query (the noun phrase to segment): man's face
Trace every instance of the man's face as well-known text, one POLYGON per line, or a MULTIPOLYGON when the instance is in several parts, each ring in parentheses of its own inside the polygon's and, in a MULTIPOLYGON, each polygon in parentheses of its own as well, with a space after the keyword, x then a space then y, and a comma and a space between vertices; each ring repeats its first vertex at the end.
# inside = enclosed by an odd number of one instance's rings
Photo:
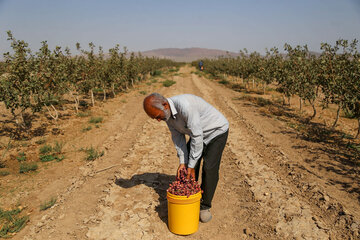
POLYGON ((171 115, 170 106, 168 102, 164 102, 162 105, 163 110, 157 108, 152 104, 152 100, 153 100, 150 95, 150 97, 145 97, 143 105, 144 109, 148 116, 159 121, 160 122, 161 120, 166 121, 168 121, 171 115))
POLYGON ((156 108, 152 107, 150 112, 147 114, 152 118, 158 120, 160 122, 161 120, 166 121, 170 118, 171 114, 170 109, 169 109, 165 107, 164 111, 156 108))

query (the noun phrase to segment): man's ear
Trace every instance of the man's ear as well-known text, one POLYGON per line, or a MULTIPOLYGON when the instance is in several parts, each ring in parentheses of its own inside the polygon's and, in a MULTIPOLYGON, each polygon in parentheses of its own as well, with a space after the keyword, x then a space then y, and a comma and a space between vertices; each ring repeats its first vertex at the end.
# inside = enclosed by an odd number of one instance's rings
POLYGON ((168 103, 169 102, 164 102, 163 105, 165 109, 169 109, 170 107, 168 103))

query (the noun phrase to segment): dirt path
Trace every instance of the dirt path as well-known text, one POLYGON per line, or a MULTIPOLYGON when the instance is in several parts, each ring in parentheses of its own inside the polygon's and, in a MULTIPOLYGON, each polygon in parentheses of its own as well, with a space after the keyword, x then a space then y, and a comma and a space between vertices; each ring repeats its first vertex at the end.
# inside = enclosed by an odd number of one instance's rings
MULTIPOLYGON (((199 224, 199 231, 186 238, 191 239, 359 239, 360 208, 357 194, 352 194, 342 186, 341 182, 351 183, 353 188, 357 188, 358 184, 354 177, 327 171, 322 166, 331 159, 331 155, 317 150, 321 146, 298 139, 280 122, 260 114, 255 107, 237 99, 240 94, 211 81, 191 73, 192 68, 185 67, 180 69, 180 76, 173 76, 176 84, 168 88, 143 86, 148 92, 156 91, 167 97, 184 93, 191 93, 202 97, 222 112, 230 121, 230 130, 229 139, 222 158, 220 179, 213 203, 213 220, 206 224, 199 224), (305 161, 316 156, 320 162, 305 161)), ((58 178, 48 182, 37 192, 29 195, 41 199, 55 193, 58 197, 57 205, 48 210, 35 214, 31 218, 31 222, 13 239, 183 239, 184 237, 172 234, 167 227, 167 211, 166 192, 169 182, 173 181, 178 162, 169 132, 164 122, 160 123, 147 117, 141 108, 144 95, 135 92, 126 95, 126 103, 121 103, 118 97, 103 106, 109 113, 103 126, 82 137, 74 137, 72 144, 80 143, 97 146, 106 150, 105 155, 98 160, 85 164, 73 163, 64 161, 61 166, 56 166, 62 174, 52 170, 58 178)), ((81 157, 74 154, 73 160, 81 157)))

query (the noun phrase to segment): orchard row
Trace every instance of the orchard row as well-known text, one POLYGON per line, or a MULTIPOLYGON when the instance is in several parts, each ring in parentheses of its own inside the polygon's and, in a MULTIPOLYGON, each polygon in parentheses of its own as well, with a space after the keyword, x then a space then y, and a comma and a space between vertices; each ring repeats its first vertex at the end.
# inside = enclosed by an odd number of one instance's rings
POLYGON ((74 57, 68 48, 63 49, 57 45, 53 50, 49 49, 47 42, 43 41, 41 47, 37 52, 33 53, 26 42, 15 39, 10 31, 7 32, 13 53, 5 53, 4 56, 5 61, 0 63, 0 101, 5 103, 6 108, 10 110, 14 117, 21 115, 28 109, 34 112, 39 112, 44 108, 56 110, 54 102, 59 102, 65 95, 70 96, 73 100, 76 111, 78 111, 81 97, 90 99, 93 106, 95 103, 94 92, 101 93, 105 101, 109 94, 114 96, 119 92, 123 91, 133 86, 136 82, 144 80, 148 74, 153 74, 163 68, 175 66, 179 64, 169 60, 144 57, 139 54, 131 53, 125 48, 121 51, 119 45, 109 49, 108 53, 104 53, 103 48, 99 47, 96 49, 94 44, 90 42, 88 50, 83 50, 78 42, 76 45, 78 52, 74 57))
POLYGON ((236 58, 228 57, 222 57, 215 60, 204 60, 205 71, 218 78, 224 75, 228 75, 241 78, 246 83, 253 82, 261 82, 264 87, 269 84, 275 84, 278 91, 283 94, 283 101, 287 100, 290 105, 290 98, 295 95, 299 96, 301 110, 303 102, 307 102, 313 107, 313 113, 310 119, 316 117, 316 102, 320 102, 322 106, 328 106, 329 103, 338 105, 336 118, 333 124, 333 128, 337 124, 341 110, 343 110, 347 116, 358 120, 359 126, 356 137, 360 135, 360 55, 357 49, 358 41, 337 40, 334 46, 326 43, 321 44, 321 53, 315 54, 309 51, 307 46, 299 46, 293 47, 288 44, 284 46, 285 54, 280 54, 278 48, 273 48, 266 52, 266 56, 261 56, 258 52, 249 53, 245 50, 240 52, 240 56, 236 58))

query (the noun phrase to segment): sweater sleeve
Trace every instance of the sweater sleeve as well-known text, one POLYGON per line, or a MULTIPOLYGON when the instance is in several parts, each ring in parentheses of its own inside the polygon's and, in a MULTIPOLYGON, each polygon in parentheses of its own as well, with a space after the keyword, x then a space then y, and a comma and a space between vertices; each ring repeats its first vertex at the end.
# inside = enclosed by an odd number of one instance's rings
POLYGON ((187 126, 188 128, 191 132, 190 136, 191 140, 190 145, 190 149, 188 167, 193 168, 194 168, 197 162, 200 158, 202 154, 203 148, 203 132, 200 121, 200 116, 198 112, 196 111, 192 111, 194 112, 189 113, 187 120, 187 126))
POLYGON ((169 125, 169 129, 171 133, 172 140, 174 144, 176 149, 180 164, 187 164, 188 162, 188 151, 187 149, 185 135, 177 131, 176 129, 169 125))

